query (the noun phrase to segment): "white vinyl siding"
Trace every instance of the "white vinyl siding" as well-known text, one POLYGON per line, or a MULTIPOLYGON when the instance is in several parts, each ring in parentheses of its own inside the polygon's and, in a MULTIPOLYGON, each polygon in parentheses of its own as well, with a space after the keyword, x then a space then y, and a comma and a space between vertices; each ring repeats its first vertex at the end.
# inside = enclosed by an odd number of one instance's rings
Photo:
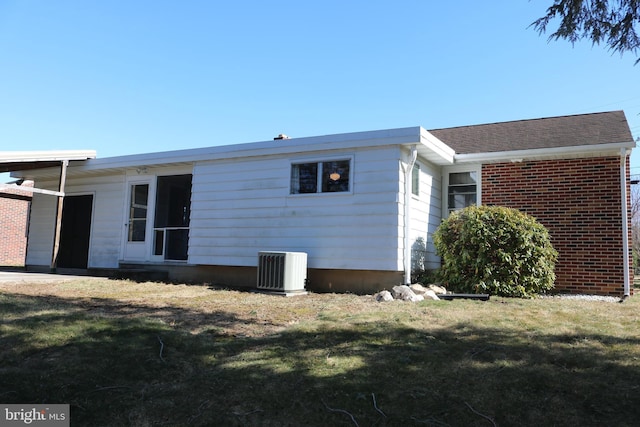
POLYGON ((381 270, 399 271, 398 247, 397 170, 400 151, 398 146, 385 148, 363 149, 342 153, 329 153, 328 158, 349 158, 352 178, 350 191, 311 195, 290 194, 291 164, 305 160, 286 157, 274 157, 236 161, 214 161, 198 163, 194 168, 189 259, 192 264, 256 266, 258 251, 298 251, 308 253, 308 267, 314 268, 381 270))
MULTIPOLYGON (((50 266, 52 254, 55 222, 55 215, 57 203, 57 197, 49 195, 34 193, 32 199, 27 249, 26 266, 50 266)), ((57 191, 56 186, 43 186, 42 183, 36 182, 34 186, 38 188, 48 189, 57 191)))
MULTIPOLYGON (((123 222, 122 215, 124 203, 124 195, 123 190, 124 174, 100 177, 68 178, 65 188, 65 194, 70 196, 84 194, 93 194, 93 202, 88 267, 105 268, 117 268, 122 238, 123 222)), ((39 194, 34 194, 30 222, 27 265, 50 265, 52 253, 54 224, 57 197, 39 194)), ((38 188, 57 189, 57 182, 36 182, 38 188)))
MULTIPOLYGON (((418 158, 418 166, 419 192, 418 196, 412 196, 410 216, 411 220, 410 241, 412 245, 412 268, 434 269, 440 267, 440 258, 436 255, 432 237, 441 220, 442 198, 440 172, 438 168, 418 158), (422 259, 422 265, 416 265, 416 261, 422 259)), ((411 180, 416 176, 412 172, 411 180)), ((412 184, 412 189, 416 187, 412 184)))

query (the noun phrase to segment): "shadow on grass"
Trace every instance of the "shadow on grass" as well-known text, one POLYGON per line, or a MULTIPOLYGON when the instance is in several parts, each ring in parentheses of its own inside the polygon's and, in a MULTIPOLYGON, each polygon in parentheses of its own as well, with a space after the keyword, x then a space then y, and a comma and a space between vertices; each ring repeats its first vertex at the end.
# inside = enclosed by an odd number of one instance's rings
POLYGON ((94 301, 31 297, 1 294, 0 301, 0 403, 70 403, 72 425, 108 426, 113 425, 336 426, 483 425, 636 425, 640 415, 640 383, 638 339, 593 335, 556 335, 549 333, 489 329, 467 324, 455 324, 445 328, 409 327, 386 321, 337 325, 322 321, 257 338, 233 336, 225 328, 252 321, 227 312, 204 314, 181 309, 123 305, 108 300, 94 301), (197 333, 165 319, 186 319, 202 315, 197 333))

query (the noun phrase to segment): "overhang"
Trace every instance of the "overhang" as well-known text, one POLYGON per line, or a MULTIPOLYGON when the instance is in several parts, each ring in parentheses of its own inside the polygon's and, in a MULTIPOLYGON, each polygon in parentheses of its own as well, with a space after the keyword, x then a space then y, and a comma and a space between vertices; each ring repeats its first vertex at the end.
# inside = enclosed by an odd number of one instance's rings
POLYGON ((513 162, 558 159, 603 156, 619 156, 620 149, 624 149, 628 152, 636 146, 635 141, 624 142, 562 147, 531 149, 480 153, 455 154, 455 164, 468 163, 484 163, 513 162))
POLYGON ((96 150, 57 150, 55 151, 0 151, 0 173, 10 172, 22 170, 29 170, 46 168, 60 165, 62 161, 76 161, 96 158, 96 150))

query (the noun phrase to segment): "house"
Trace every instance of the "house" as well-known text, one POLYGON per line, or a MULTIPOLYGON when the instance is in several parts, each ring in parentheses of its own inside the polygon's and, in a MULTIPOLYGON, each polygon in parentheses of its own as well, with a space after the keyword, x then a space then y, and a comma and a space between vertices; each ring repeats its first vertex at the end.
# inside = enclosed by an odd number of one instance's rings
MULTIPOLYGON (((25 264, 29 213, 32 196, 30 192, 21 190, 8 190, 5 192, 0 192, 0 266, 5 267, 24 267, 25 264)), ((25 188, 34 186, 32 182, 28 181, 19 183, 25 188)))
POLYGON ((470 204, 498 204, 518 208, 538 218, 550 230, 553 244, 559 252, 556 287, 559 291, 621 296, 630 294, 631 275, 629 193, 629 154, 635 145, 623 111, 607 112, 431 130, 418 127, 289 139, 282 137, 270 141, 98 159, 88 155, 63 159, 57 167, 38 167, 37 160, 26 169, 12 163, 13 176, 35 180, 38 191, 33 196, 27 262, 30 269, 68 268, 115 269, 124 267, 163 270, 174 280, 207 281, 242 287, 255 287, 258 251, 287 251, 307 253, 308 290, 369 292, 409 281, 412 268, 436 268, 441 264, 432 244, 432 234, 446 214, 470 204))

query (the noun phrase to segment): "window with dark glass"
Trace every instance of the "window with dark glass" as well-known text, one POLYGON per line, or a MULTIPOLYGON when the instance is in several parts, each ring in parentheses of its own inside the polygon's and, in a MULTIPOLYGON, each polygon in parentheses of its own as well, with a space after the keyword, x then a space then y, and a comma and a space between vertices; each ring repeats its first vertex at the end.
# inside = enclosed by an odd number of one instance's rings
POLYGON ((333 161, 316 162, 292 164, 291 171, 291 194, 346 192, 350 191, 350 160, 337 160, 333 161))
POLYGON ((291 171, 291 194, 317 193, 317 179, 318 163, 303 163, 301 164, 293 164, 291 171))
POLYGON ((467 172, 451 173, 449 174, 448 195, 448 211, 450 212, 464 208, 477 203, 477 172, 475 171, 467 172))
POLYGON ((349 191, 350 160, 341 160, 339 161, 322 162, 322 192, 344 192, 349 191))

